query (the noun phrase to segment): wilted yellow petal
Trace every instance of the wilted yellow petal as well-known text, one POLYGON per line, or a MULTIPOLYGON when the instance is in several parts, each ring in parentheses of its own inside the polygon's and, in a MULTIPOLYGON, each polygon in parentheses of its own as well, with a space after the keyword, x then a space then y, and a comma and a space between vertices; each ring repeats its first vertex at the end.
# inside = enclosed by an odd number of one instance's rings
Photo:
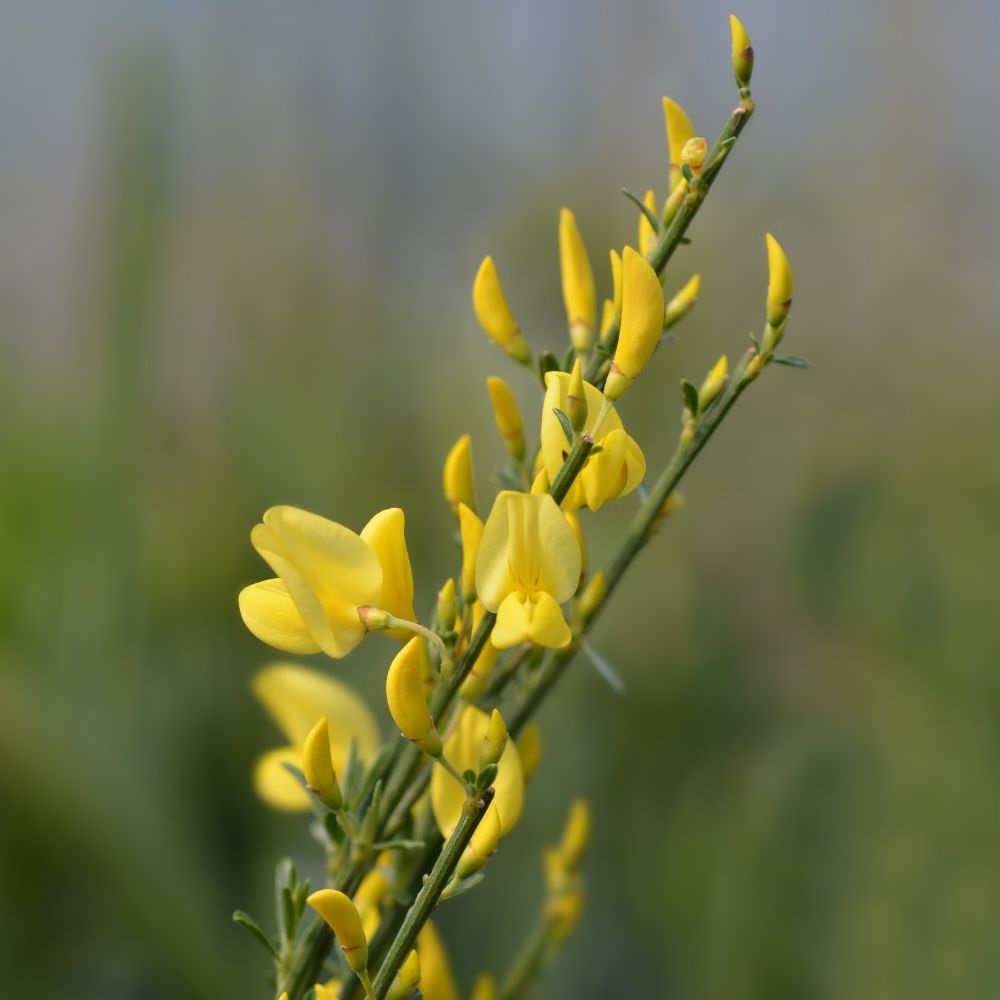
MULTIPOLYGON (((500 823, 502 835, 506 835, 516 824, 522 812, 524 780, 518 751, 513 741, 509 741, 498 764, 498 773, 494 782, 495 796, 493 801, 500 823)), ((460 773, 467 769, 478 769, 479 751, 489 725, 489 717, 481 710, 471 705, 464 708, 452 733, 445 742, 444 753, 448 760, 460 773)), ((464 791, 457 782, 441 768, 435 768, 431 778, 431 802, 436 822, 443 835, 448 837, 459 819, 465 799, 464 791)))
POLYGON ((309 632, 284 583, 279 579, 270 579, 248 586, 241 591, 238 599, 241 616, 249 631, 260 640, 284 652, 303 655, 319 652, 320 648, 309 632))
POLYGON ((572 344, 579 351, 585 351, 590 347, 596 322, 596 289, 592 270, 586 248, 572 212, 564 207, 560 213, 559 232, 559 242, 562 290, 572 344))
MULTIPOLYGON (((415 620, 413 601, 414 584, 411 565, 405 538, 405 514, 400 508, 391 508, 375 514, 361 532, 361 537, 372 549, 382 569, 382 595, 378 606, 396 617, 409 621, 415 620)), ((412 633, 397 629, 386 631, 389 635, 401 641, 407 641, 412 633)))
POLYGON ((471 444, 471 437, 467 434, 460 437, 447 455, 443 469, 443 489, 445 498, 454 511, 459 503, 465 503, 472 511, 476 511, 471 444))

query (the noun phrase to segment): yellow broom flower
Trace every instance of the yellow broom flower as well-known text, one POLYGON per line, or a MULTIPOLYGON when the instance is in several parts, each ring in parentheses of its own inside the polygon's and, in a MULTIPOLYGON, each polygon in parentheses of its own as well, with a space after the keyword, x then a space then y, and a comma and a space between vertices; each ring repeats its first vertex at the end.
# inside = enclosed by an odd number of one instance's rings
POLYGON ((486 256, 480 267, 473 282, 473 305, 478 321, 488 336, 510 356, 521 363, 530 363, 531 357, 530 350, 511 312, 502 288, 492 257, 486 256))
POLYGON ((459 504, 464 503, 474 512, 476 508, 471 442, 471 437, 467 434, 461 436, 453 446, 446 457, 443 468, 443 490, 446 501, 456 511, 459 504))
POLYGON ((559 242, 562 288, 571 342, 576 351, 585 351, 591 346, 596 322, 596 291, 593 273, 586 248, 572 212, 567 208, 563 208, 560 215, 559 230, 559 242))

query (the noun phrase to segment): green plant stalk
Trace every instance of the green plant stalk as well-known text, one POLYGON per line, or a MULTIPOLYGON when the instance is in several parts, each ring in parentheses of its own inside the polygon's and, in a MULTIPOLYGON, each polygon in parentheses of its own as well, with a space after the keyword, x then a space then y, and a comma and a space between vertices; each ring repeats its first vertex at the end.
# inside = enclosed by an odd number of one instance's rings
POLYGON ((722 422, 743 391, 757 376, 748 374, 747 366, 758 354, 752 347, 744 355, 732 374, 727 387, 714 405, 698 419, 694 436, 689 444, 679 446, 635 517, 605 572, 605 589, 600 602, 577 640, 565 649, 551 651, 546 657, 533 683, 507 720, 508 730, 515 737, 531 717, 579 649, 579 640, 588 633, 627 569, 648 540, 650 530, 665 502, 675 489, 694 460, 722 422))
POLYGON ((431 871, 419 892, 374 979, 373 988, 376 1000, 384 998, 399 968, 412 948, 420 931, 423 927, 445 888, 474 832, 494 796, 493 789, 488 789, 479 797, 467 799, 458 823, 446 841, 431 871))
POLYGON ((515 1000, 524 994, 541 972, 551 951, 550 926, 544 915, 535 927, 517 956, 510 970, 498 989, 497 1000, 515 1000))
MULTIPOLYGON (((647 260, 657 273, 661 275, 705 199, 711 186, 731 152, 731 140, 737 139, 755 109, 753 103, 748 99, 734 109, 719 136, 706 157, 705 164, 701 177, 689 193, 668 225, 662 226, 655 245, 647 256, 647 260)), ((605 354, 594 351, 584 371, 585 380, 594 384, 606 359, 605 354)), ((613 355, 620 331, 620 320, 615 319, 599 342, 609 355, 613 355)))

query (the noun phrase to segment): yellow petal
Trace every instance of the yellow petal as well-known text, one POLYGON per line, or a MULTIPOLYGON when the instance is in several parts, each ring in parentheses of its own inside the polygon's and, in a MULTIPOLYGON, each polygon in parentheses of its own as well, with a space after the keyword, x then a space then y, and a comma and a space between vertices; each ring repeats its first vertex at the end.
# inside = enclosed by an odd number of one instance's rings
POLYGON ((332 930, 349 965, 356 971, 367 967, 367 940, 359 913, 350 898, 340 891, 332 889, 323 889, 311 894, 307 899, 307 903, 319 914, 332 930))
POLYGON ((478 321, 489 337, 515 359, 524 362, 530 360, 530 352, 507 303, 493 259, 487 255, 480 267, 473 282, 473 305, 478 321))
POLYGON ((458 507, 461 543, 462 547, 462 599, 467 604, 471 604, 476 598, 476 563, 483 530, 483 523, 469 507, 463 503, 459 503, 458 507))
POLYGON ((687 141, 695 136, 693 125, 684 110, 675 102, 668 97, 663 97, 663 107, 666 133, 669 151, 670 169, 670 189, 673 190, 681 179, 680 169, 681 153, 687 141))
POLYGON ((658 276, 643 256, 631 248, 626 246, 623 257, 623 304, 620 335, 614 361, 614 365, 626 379, 634 379, 646 364, 655 349, 662 330, 664 317, 664 297, 658 276))
POLYGON ((769 233, 765 236, 768 256, 769 282, 767 293, 767 302, 768 322, 773 326, 778 327, 786 318, 791 304, 793 289, 792 273, 787 257, 778 241, 769 233))
MULTIPOLYGON (((493 801, 499 818, 502 835, 506 835, 516 824, 522 812, 524 782, 519 753, 513 741, 509 741, 499 761, 497 776, 494 782, 495 796, 493 801)), ((448 760, 460 772, 478 769, 479 750, 488 729, 490 720, 486 713, 473 706, 467 706, 460 715, 454 730, 445 743, 444 751, 448 760)), ((459 819, 465 799, 464 792, 457 782, 441 768, 435 768, 431 780, 431 802, 436 822, 443 835, 448 837, 459 819)))
POLYGON ((521 415, 514 394, 504 380, 495 376, 488 376, 487 386, 493 407, 496 424, 510 455, 519 461, 525 456, 525 439, 521 415))
POLYGON ((417 939, 417 948, 421 971, 420 985, 424 1000, 459 1000, 459 996, 445 947, 432 922, 428 921, 424 926, 417 939))
POLYGON ((345 685, 319 672, 287 663, 277 663, 264 668, 252 679, 252 690, 287 738, 298 750, 318 718, 326 718, 330 737, 332 762, 335 768, 342 771, 352 740, 357 743, 357 753, 364 762, 372 762, 380 749, 379 731, 374 718, 363 700, 345 685))
POLYGON ((592 270, 586 248, 572 212, 564 207, 560 213, 559 232, 560 263, 563 297, 572 341, 577 350, 586 350, 590 345, 596 321, 596 289, 592 270))
MULTIPOLYGON (((383 586, 379 607, 397 617, 409 621, 415 620, 413 601, 414 584, 411 564, 405 538, 405 514, 400 508, 391 508, 377 513, 362 530, 361 537, 372 549, 382 569, 383 586)), ((387 634, 401 641, 407 641, 412 633, 401 630, 388 630, 387 634)))
POLYGON ((624 485, 623 472, 625 468, 627 436, 624 430, 619 428, 606 435, 601 441, 602 451, 592 456, 588 462, 583 479, 587 506, 594 511, 598 511, 605 501, 617 497, 624 485))
POLYGON ((635 440, 627 435, 626 442, 626 462, 625 483, 618 496, 625 496, 637 488, 644 478, 646 470, 646 464, 643 452, 635 440))
POLYGON ((239 607, 242 619, 251 633, 260 640, 284 652, 305 655, 319 652, 320 648, 310 634, 285 586, 280 579, 272 579, 257 583, 243 589, 239 596, 239 607))
POLYGON ((413 637, 392 660, 386 679, 386 696, 390 714, 404 736, 414 742, 425 740, 435 729, 427 704, 424 688, 424 675, 426 655, 423 638, 413 637))
POLYGON ((665 309, 664 325, 668 327, 678 322, 692 309, 697 302, 700 289, 700 276, 696 273, 679 292, 670 300, 665 309))
POLYGON ((328 727, 328 720, 322 716, 305 739, 302 751, 302 767, 307 785, 323 803, 332 809, 339 809, 342 803, 342 797, 332 760, 328 727))
POLYGON ((454 511, 459 503, 465 503, 472 511, 476 510, 471 444, 471 437, 467 434, 460 437, 447 455, 443 468, 443 490, 445 498, 454 511))
POLYGON ((288 764, 300 770, 303 766, 301 751, 298 746, 289 746, 268 751, 259 758, 254 766, 253 781, 255 792, 269 807, 287 812, 308 812, 311 808, 309 797, 302 785, 283 765, 288 764))
POLYGON ((538 594, 530 613, 528 640, 538 645, 553 648, 562 648, 568 645, 572 639, 572 634, 559 605, 549 593, 543 591, 538 594))
POLYGON ((512 591, 502 601, 497 612, 498 617, 491 635, 491 644, 500 651, 530 640, 530 604, 516 592, 512 591))

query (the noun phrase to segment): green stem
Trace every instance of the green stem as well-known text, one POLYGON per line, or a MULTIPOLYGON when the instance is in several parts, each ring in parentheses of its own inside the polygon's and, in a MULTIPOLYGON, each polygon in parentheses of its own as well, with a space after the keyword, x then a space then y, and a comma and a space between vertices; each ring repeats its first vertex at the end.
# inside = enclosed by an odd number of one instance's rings
MULTIPOLYGON (((668 225, 661 227, 657 242, 647 256, 648 261, 657 273, 661 275, 697 213, 718 173, 731 152, 732 140, 737 139, 753 112, 753 102, 742 103, 733 110, 722 131, 706 157, 705 166, 696 187, 689 193, 668 225)), ((600 341, 606 353, 594 351, 584 373, 585 380, 594 384, 608 356, 613 355, 620 331, 620 321, 615 319, 600 341)))
POLYGON ((397 971, 414 945, 418 934, 423 927, 455 869, 459 860, 481 819, 493 798, 493 789, 489 789, 480 797, 466 799, 459 822, 446 841, 436 862, 406 916, 374 980, 373 987, 376 1000, 382 1000, 388 990, 397 971))
POLYGON ((547 921, 543 917, 538 923, 515 960, 510 971, 499 988, 497 1000, 514 1000, 524 994, 538 976, 550 951, 550 934, 547 921))

